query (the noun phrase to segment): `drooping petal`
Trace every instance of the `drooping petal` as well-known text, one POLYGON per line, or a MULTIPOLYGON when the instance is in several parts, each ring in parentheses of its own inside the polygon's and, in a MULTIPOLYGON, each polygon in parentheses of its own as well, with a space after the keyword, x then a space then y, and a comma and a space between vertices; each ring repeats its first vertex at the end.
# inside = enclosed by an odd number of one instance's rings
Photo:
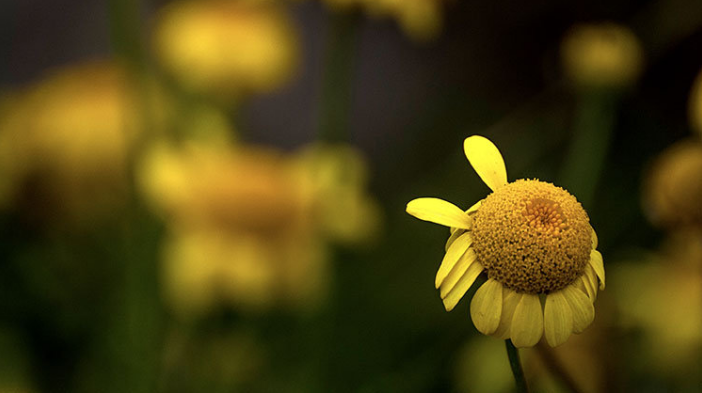
POLYGON ((449 252, 448 251, 448 250, 455 240, 460 236, 465 233, 465 230, 456 228, 451 228, 451 234, 447 241, 445 245, 445 251, 449 252))
POLYGON ((600 252, 596 250, 592 250, 591 253, 590 264, 593 268, 600 282, 599 289, 604 291, 605 287, 605 273, 602 256, 600 252))
POLYGON ((446 297, 448 293, 452 290, 471 265, 475 262, 476 258, 475 252, 470 247, 460 258, 442 282, 440 288, 440 294, 441 298, 446 297))
POLYGON ((556 291, 547 295, 544 310, 544 334, 548 343, 551 347, 555 347, 564 343, 573 332, 573 317, 571 309, 562 291, 556 291))
POLYGON ((464 151, 467 158, 476 172, 488 187, 494 191, 498 188, 507 183, 507 175, 504 161, 497 147, 489 140, 482 136, 474 135, 465 139, 464 144, 464 151))
POLYGON ((503 304, 502 313, 498 327, 493 336, 497 337, 503 340, 509 339, 510 329, 514 312, 518 303, 521 299, 522 295, 508 288, 504 287, 503 292, 503 304))
POLYGON ((443 301, 446 311, 451 311, 457 304, 471 286, 472 286, 476 279, 483 270, 483 266, 478 262, 473 262, 469 267, 453 288, 443 297, 443 301))
POLYGON ((464 211, 451 203, 437 198, 426 197, 424 198, 418 198, 411 201, 407 204, 406 211, 411 215, 422 220, 431 222, 450 227, 465 229, 470 229, 472 224, 472 218, 467 215, 464 211))
POLYGON ((591 231, 591 239, 592 249, 596 249, 598 246, 598 238, 596 233, 593 227, 591 226, 590 225, 591 231))
POLYGON ((470 246, 473 239, 470 233, 466 232, 461 235, 451 244, 446 253, 437 272, 435 280, 435 287, 438 289, 462 256, 470 246))
POLYGON ((540 301, 538 295, 530 294, 523 294, 515 309, 510 330, 510 339, 516 347, 530 347, 535 345, 541 338, 543 334, 543 314, 540 301))
POLYGON ((597 294, 597 287, 592 284, 591 278, 595 278, 595 273, 590 266, 588 270, 587 267, 584 273, 577 282, 580 289, 585 293, 592 303, 596 300, 597 294))
POLYGON ((570 285, 563 289, 562 291, 572 312, 573 322, 573 331, 576 333, 580 333, 583 331, 593 322, 595 314, 594 307, 587 295, 581 290, 570 285))
POLYGON ((495 332, 500 322, 502 307, 502 284, 493 279, 490 279, 480 287, 476 292, 471 302, 470 311, 472 320, 477 330, 484 334, 489 335, 495 332))

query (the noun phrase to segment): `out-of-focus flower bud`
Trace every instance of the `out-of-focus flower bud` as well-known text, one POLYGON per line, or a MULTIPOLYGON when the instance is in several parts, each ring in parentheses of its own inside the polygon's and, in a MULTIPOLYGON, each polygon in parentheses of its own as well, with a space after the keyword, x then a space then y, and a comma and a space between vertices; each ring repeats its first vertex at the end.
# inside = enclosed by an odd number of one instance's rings
POLYGON ((561 54, 565 75, 579 87, 587 89, 612 89, 623 88, 633 85, 641 74, 643 65, 643 52, 639 42, 635 35, 626 27, 611 23, 579 25, 572 28, 564 37, 561 48, 561 54))
POLYGON ((652 222, 665 227, 694 226, 698 228, 702 225, 702 165, 702 143, 691 140, 679 142, 665 150, 653 163, 644 189, 644 211, 652 222))
POLYGON ((278 87, 290 78, 299 60, 299 49, 297 33, 284 8, 271 2, 245 2, 214 0, 181 1, 170 4, 160 12, 155 24, 154 44, 156 53, 163 67, 187 90, 216 97, 236 98, 244 94, 268 91, 278 87))

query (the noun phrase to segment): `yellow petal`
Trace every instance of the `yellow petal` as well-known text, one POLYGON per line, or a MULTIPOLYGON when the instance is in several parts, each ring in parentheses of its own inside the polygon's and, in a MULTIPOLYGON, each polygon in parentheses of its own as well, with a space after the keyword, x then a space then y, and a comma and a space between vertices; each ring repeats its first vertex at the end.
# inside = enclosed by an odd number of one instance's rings
POLYGON ((503 304, 502 313, 498 327, 493 336, 497 337, 503 340, 508 339, 510 334, 510 327, 512 322, 512 318, 517 305, 520 300, 522 295, 508 288, 504 287, 503 292, 503 304))
POLYGON ((541 339, 543 332, 543 314, 540 301, 538 295, 528 294, 523 294, 515 309, 510 330, 510 336, 511 340, 516 347, 530 347, 535 345, 541 339))
POLYGON ((487 186, 494 191, 498 188, 507 183, 507 175, 504 161, 497 147, 491 141, 484 137, 478 135, 474 135, 465 139, 464 144, 464 151, 467 158, 474 169, 487 186))
POLYGON ((480 263, 476 262, 469 266, 469 267, 453 288, 446 295, 443 299, 443 301, 446 311, 451 311, 465 294, 468 289, 472 286, 475 280, 483 270, 483 267, 480 263))
POLYGON ((451 234, 447 241, 445 245, 445 251, 448 252, 448 250, 456 239, 464 233, 465 233, 465 230, 461 229, 453 228, 451 228, 451 234))
POLYGON ((578 287, 585 293, 593 304, 596 299, 597 295, 597 291, 596 286, 593 285, 591 281, 591 277, 595 278, 595 274, 591 267, 587 266, 590 268, 586 268, 585 272, 580 278, 577 282, 578 282, 578 287))
POLYGON ((502 284, 493 279, 490 279, 480 287, 476 292, 471 302, 470 311, 472 320, 477 330, 484 334, 489 335, 495 332, 500 322, 502 307, 502 284))
POLYGON ((476 260, 476 256, 473 250, 469 248, 459 259, 440 285, 440 294, 441 298, 445 298, 450 291, 451 291, 468 269, 476 260))
POLYGON ((596 274, 600 281, 599 289, 604 291, 605 287, 605 273, 602 256, 600 252, 596 250, 592 250, 591 253, 590 264, 593 268, 596 274))
POLYGON ((594 307, 587 295, 579 289, 572 286, 565 287, 562 291, 572 311, 573 321, 573 331, 576 333, 580 333, 583 331, 593 322, 595 314, 594 307))
POLYGON ((430 198, 418 198, 411 201, 407 204, 406 211, 410 214, 422 220, 431 222, 450 227, 466 229, 470 229, 472 222, 472 218, 459 208, 451 203, 437 198, 430 198))
POLYGON ((556 291, 547 295, 544 310, 544 334, 548 343, 551 347, 555 347, 564 343, 572 333, 573 329, 573 317, 571 309, 562 291, 556 291))
POLYGON ((591 239, 592 249, 596 249, 598 246, 598 238, 596 233, 593 227, 591 225, 591 239))
POLYGON ((467 210, 466 209, 466 213, 470 215, 476 213, 479 209, 482 204, 482 200, 476 203, 467 210))
POLYGON ((445 255, 438 270, 435 281, 435 287, 439 289, 446 277, 453 269, 462 256, 466 253, 472 242, 472 235, 466 232, 457 238, 455 242, 450 246, 445 255))

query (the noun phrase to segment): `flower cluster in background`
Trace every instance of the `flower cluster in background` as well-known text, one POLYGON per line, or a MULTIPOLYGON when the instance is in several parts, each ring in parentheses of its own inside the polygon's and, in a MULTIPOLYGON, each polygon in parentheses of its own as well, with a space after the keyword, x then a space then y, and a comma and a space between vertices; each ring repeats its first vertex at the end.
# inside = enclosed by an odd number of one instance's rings
POLYGON ((0 392, 234 392, 401 391, 513 392, 514 388, 503 340, 520 347, 526 379, 533 391, 697 391, 702 384, 698 369, 702 345, 702 24, 698 2, 582 4, 567 13, 560 2, 523 3, 452 0, 111 0, 103 4, 62 0, 50 5, 27 2, 0 6, 6 19, 0 51, 0 201, 0 392), (405 213, 411 215, 449 228, 422 225, 405 213))

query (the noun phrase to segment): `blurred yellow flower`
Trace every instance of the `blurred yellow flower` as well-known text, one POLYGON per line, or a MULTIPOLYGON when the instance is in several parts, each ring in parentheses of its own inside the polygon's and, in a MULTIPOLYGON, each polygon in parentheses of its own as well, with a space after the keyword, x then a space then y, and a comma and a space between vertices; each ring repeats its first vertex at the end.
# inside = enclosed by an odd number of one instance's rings
POLYGON ((702 166, 702 143, 696 140, 683 140, 666 149, 653 163, 649 172, 644 191, 644 211, 650 220, 654 223, 662 226, 674 228, 678 226, 694 226, 702 229, 702 166))
POLYGON ((702 347, 702 275, 700 271, 702 264, 702 243, 697 231, 676 231, 665 241, 661 250, 642 259, 614 265, 612 272, 614 280, 627 284, 616 287, 615 293, 621 324, 642 339, 641 354, 646 372, 675 376, 687 373, 698 373, 697 367, 690 368, 690 366, 699 364, 702 347))
POLYGON ((158 107, 150 116, 163 115, 166 106, 163 95, 143 96, 142 90, 156 91, 156 87, 137 88, 119 65, 108 61, 93 61, 59 70, 21 92, 7 99, 0 115, 0 187, 0 203, 22 209, 24 203, 33 212, 91 220, 98 213, 109 213, 109 209, 122 202, 127 185, 126 167, 131 147, 140 128, 146 106, 144 100, 153 98, 158 107))
POLYGON ((323 301, 330 278, 327 245, 330 240, 356 245, 367 240, 377 233, 379 223, 377 207, 372 199, 361 192, 366 181, 365 166, 355 151, 348 147, 331 148, 314 146, 292 155, 285 155, 274 150, 242 145, 207 144, 190 142, 177 147, 163 143, 154 146, 146 156, 140 168, 140 183, 149 202, 167 221, 169 233, 164 249, 164 296, 176 312, 185 316, 203 314, 220 304, 227 304, 242 309, 267 309, 278 306, 304 308, 313 306, 323 301), (331 223, 336 220, 344 220, 346 228, 331 223))
POLYGON ((313 237, 302 234, 291 233, 287 236, 263 237, 254 234, 202 229, 191 230, 184 228, 175 231, 167 237, 163 250, 163 266, 162 275, 164 298, 174 312, 184 318, 204 315, 216 309, 223 304, 242 310, 257 311, 280 306, 295 309, 312 308, 324 299, 328 285, 329 275, 324 246, 313 237))
POLYGON ((563 40, 561 48, 561 55, 565 73, 578 86, 586 88, 620 88, 629 86, 634 84, 642 71, 643 65, 643 53, 640 43, 634 34, 626 27, 612 23, 602 23, 598 24, 580 25, 575 26, 568 32, 563 40))
POLYGON ((308 186, 307 192, 314 201, 316 218, 321 231, 334 241, 349 245, 357 245, 370 242, 379 236, 382 215, 378 204, 366 191, 368 180, 368 170, 365 160, 357 150, 348 145, 313 144, 302 149, 293 158, 300 184, 308 186))
POLYGON ((189 143, 178 148, 165 144, 157 145, 146 155, 140 171, 142 188, 153 207, 166 218, 170 233, 164 248, 164 295, 176 312, 186 315, 203 313, 222 303, 248 309, 265 309, 277 304, 304 303, 321 292, 326 271, 323 245, 314 232, 311 200, 293 174, 290 160, 274 150, 252 147, 189 143))
POLYGON ((691 91, 689 102, 689 115, 691 124, 693 129, 697 132, 700 137, 702 137, 702 72, 700 72, 696 78, 691 91))
POLYGON ((279 233, 289 230, 296 231, 310 225, 309 216, 310 202, 302 187, 295 182, 288 159, 274 149, 195 143, 185 143, 180 147, 162 143, 154 146, 145 156, 140 170, 142 187, 155 210, 165 213, 168 220, 188 227, 212 227, 237 230, 241 229, 271 233, 279 233))
POLYGON ((504 339, 509 339, 518 347, 534 346, 544 335, 549 345, 556 346, 565 342, 572 333, 580 333, 591 324, 594 318, 594 303, 598 289, 604 289, 605 277, 602 255, 596 250, 597 238, 586 213, 574 197, 562 188, 536 180, 518 180, 508 184, 504 161, 497 147, 488 139, 476 135, 465 139, 464 146, 466 157, 481 178, 493 192, 465 212, 453 204, 437 198, 418 198, 408 203, 407 212, 417 218, 450 227, 451 235, 446 244, 446 252, 434 282, 448 311, 452 310, 483 271, 487 273, 488 280, 475 293, 470 306, 471 317, 478 331, 504 339), (545 298, 545 307, 540 301, 545 298))
POLYGON ((154 45, 157 56, 163 66, 184 88, 198 93, 227 98, 238 97, 242 94, 268 91, 278 87, 290 78, 298 63, 299 51, 297 33, 284 8, 272 2, 213 0, 175 2, 162 9, 155 22, 154 45))

